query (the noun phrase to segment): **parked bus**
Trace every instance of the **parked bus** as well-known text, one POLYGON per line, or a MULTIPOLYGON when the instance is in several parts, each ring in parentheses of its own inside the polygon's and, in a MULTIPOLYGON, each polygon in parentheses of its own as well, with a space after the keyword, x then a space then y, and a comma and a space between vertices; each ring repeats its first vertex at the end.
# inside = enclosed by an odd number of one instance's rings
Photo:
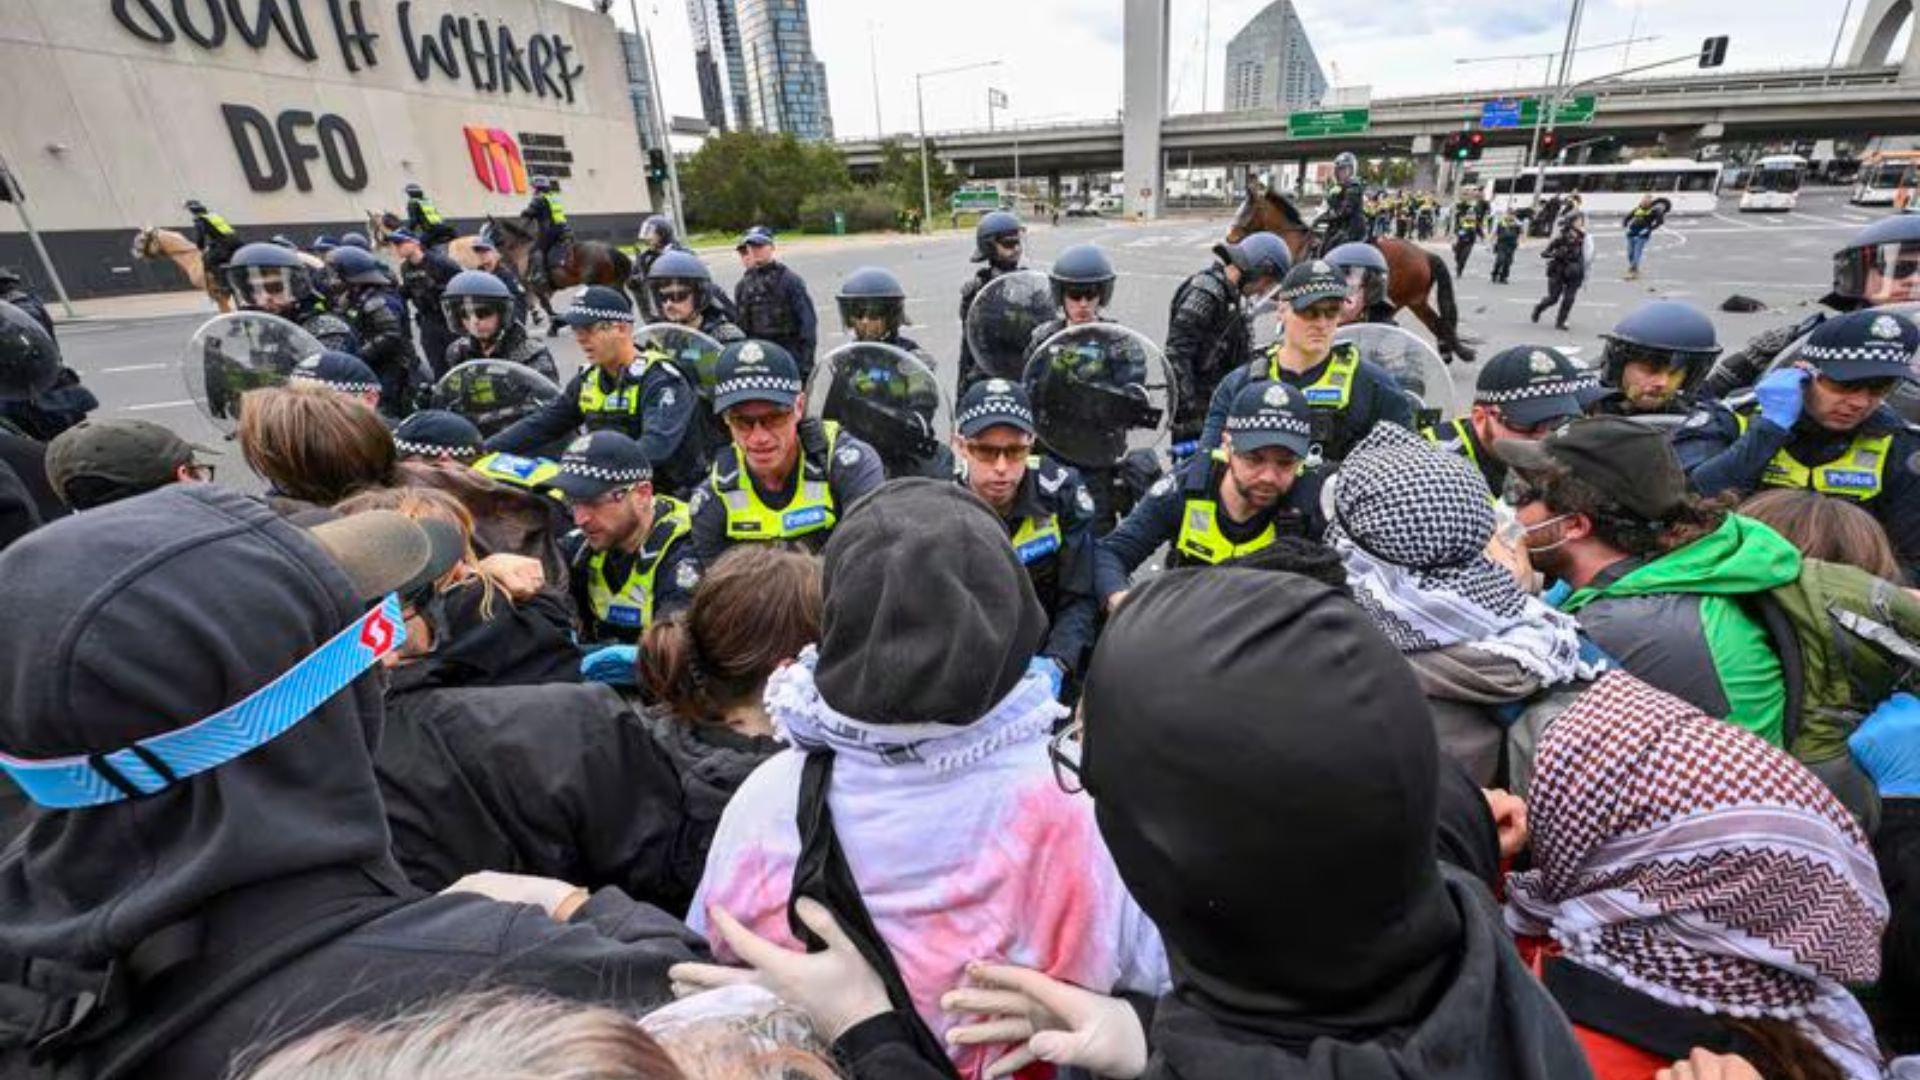
POLYGON ((1523 210, 1535 203, 1535 184, 1539 181, 1539 199, 1579 193, 1588 214, 1624 214, 1637 206, 1643 193, 1667 204, 1669 215, 1705 215, 1715 212, 1723 165, 1686 159, 1644 159, 1622 164, 1596 165, 1554 165, 1526 171, 1517 177, 1499 177, 1491 180, 1490 203, 1496 212, 1509 208, 1523 210))
POLYGON ((1790 154, 1765 156, 1754 162, 1747 174, 1745 188, 1740 198, 1739 209, 1744 212, 1761 211, 1791 211, 1797 203, 1797 193, 1809 168, 1806 158, 1790 154))
POLYGON ((1857 205, 1888 205, 1905 208, 1920 180, 1920 151, 1874 151, 1863 158, 1850 201, 1857 205))

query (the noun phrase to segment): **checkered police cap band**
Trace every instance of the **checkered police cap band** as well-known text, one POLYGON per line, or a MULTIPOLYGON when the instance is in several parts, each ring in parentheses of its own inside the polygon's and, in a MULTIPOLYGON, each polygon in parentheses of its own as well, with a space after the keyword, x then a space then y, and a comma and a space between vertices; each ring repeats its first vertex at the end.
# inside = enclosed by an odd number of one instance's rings
POLYGON ((716 398, 728 397, 741 392, 759 390, 790 394, 798 394, 804 389, 800 381, 767 374, 745 374, 717 383, 714 391, 716 398))
POLYGON ((570 308, 565 315, 569 318, 584 317, 597 322, 632 323, 636 320, 633 312, 577 305, 570 308))
POLYGON ((578 458, 563 458, 559 468, 563 474, 615 484, 638 482, 651 478, 651 466, 613 469, 596 466, 578 458))
POLYGON ((961 413, 956 419, 956 425, 966 425, 977 419, 988 417, 1012 417, 1024 421, 1030 425, 1034 422, 1033 415, 1028 407, 1009 397, 988 397, 976 406, 961 413))
POLYGON ((289 381, 309 385, 322 386, 335 391, 345 393, 363 393, 379 391, 383 387, 377 382, 353 382, 325 379, 297 371, 289 376, 289 381))
POLYGON ((1265 411, 1249 416, 1233 416, 1226 421, 1227 432, 1257 431, 1276 432, 1311 437, 1312 429, 1308 420, 1286 413, 1265 411))
POLYGON ((1913 357, 1913 350, 1896 339, 1844 346, 1802 346, 1800 357, 1817 362, 1864 361, 1883 363, 1895 368, 1904 368, 1913 357))
POLYGON ((1290 300, 1312 294, 1319 294, 1326 298, 1346 295, 1346 284, 1337 277, 1326 276, 1312 278, 1290 289, 1281 290, 1279 299, 1290 300))
POLYGON ((1474 402, 1480 404, 1505 404, 1545 397, 1577 394, 1597 382, 1584 376, 1535 384, 1505 390, 1476 392, 1474 402))
POLYGON ((462 458, 479 456, 482 449, 479 445, 449 445, 415 442, 395 438, 394 445, 403 454, 431 455, 448 454, 462 458))

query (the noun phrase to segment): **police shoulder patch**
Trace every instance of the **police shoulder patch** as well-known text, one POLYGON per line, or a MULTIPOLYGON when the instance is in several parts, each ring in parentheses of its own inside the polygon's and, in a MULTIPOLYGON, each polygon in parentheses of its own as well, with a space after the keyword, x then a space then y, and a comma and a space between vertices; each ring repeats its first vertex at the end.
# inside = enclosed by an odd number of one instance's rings
POLYGON ((1075 502, 1076 507, 1082 514, 1091 515, 1096 509, 1090 492, 1085 486, 1080 486, 1076 489, 1075 502))
POLYGON ((1920 475, 1920 450, 1917 450, 1909 455, 1906 462, 1907 469, 1911 474, 1920 475))
POLYGON ((692 559, 681 561, 675 572, 675 583, 678 588, 684 591, 690 591, 698 585, 701 575, 699 567, 692 559))
POLYGON ((1707 426, 1712 421, 1712 414, 1705 410, 1699 410, 1688 417, 1683 426, 1689 428, 1699 428, 1707 426))
POLYGON ((571 442, 566 448, 566 452, 571 453, 584 453, 589 449, 591 442, 591 436, 583 434, 571 442))
POLYGON ((664 408, 668 408, 673 407, 677 399, 675 392, 672 387, 668 387, 662 391, 659 400, 659 405, 664 408))
POLYGON ((860 449, 854 446, 844 446, 837 451, 836 459, 841 465, 850 466, 858 464, 862 457, 860 449))
POLYGON ((1170 473, 1158 479, 1149 490, 1149 496, 1162 496, 1172 491, 1176 483, 1176 477, 1170 473))

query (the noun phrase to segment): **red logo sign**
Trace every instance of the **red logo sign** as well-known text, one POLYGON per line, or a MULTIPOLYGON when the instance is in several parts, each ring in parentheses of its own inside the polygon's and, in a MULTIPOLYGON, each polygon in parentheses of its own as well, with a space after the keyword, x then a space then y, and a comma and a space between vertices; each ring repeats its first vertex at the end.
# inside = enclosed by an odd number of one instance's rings
POLYGON ((378 656, 385 655, 396 643, 395 626, 382 607, 373 610, 363 619, 359 636, 360 643, 378 656))
POLYGON ((466 125, 464 132, 476 178, 489 191, 501 194, 524 194, 528 190, 527 173, 520 149, 511 135, 501 129, 466 125))

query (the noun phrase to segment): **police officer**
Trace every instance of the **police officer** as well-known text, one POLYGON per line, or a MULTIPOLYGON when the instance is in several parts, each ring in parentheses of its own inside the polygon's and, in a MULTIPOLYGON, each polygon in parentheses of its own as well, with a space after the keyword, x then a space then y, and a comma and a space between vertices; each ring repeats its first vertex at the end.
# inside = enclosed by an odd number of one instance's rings
POLYGON ((211 212, 199 199, 187 199, 184 207, 192 216, 195 242, 201 253, 204 272, 211 280, 224 281, 226 267, 242 245, 239 236, 223 217, 211 212))
POLYGON ((443 321, 459 335, 448 346, 444 358, 448 369, 474 359, 498 359, 523 364, 554 382, 560 381, 557 368, 548 347, 528 335, 524 325, 514 319, 515 301, 508 286, 496 276, 479 269, 459 272, 447 285, 441 299, 443 321))
POLYGON ((1541 314, 1558 304, 1555 329, 1568 330, 1567 321, 1579 291, 1584 283, 1586 271, 1584 217, 1575 217, 1571 212, 1563 216, 1563 223, 1540 255, 1547 260, 1546 275, 1549 292, 1532 308, 1531 319, 1538 324, 1541 314))
POLYGON ((1693 408, 1693 394, 1720 351, 1713 322, 1700 309, 1676 300, 1649 301, 1625 315, 1604 338, 1605 342, 1601 385, 1605 392, 1589 402, 1588 413, 1619 415, 1687 415, 1693 408))
POLYGON ((578 437, 567 447, 551 485, 565 497, 576 529, 563 542, 570 568, 569 585, 579 619, 582 644, 634 644, 649 625, 687 607, 702 570, 690 540, 692 524, 686 504, 652 490, 650 462, 637 442, 615 431, 600 431, 578 437))
POLYGON ((1920 434, 1884 404, 1901 382, 1916 380, 1912 365, 1920 347, 1920 328, 1907 315, 1869 309, 1828 319, 1813 331, 1794 365, 1770 372, 1756 385, 1752 398, 1711 402, 1688 418, 1675 437, 1674 448, 1695 489, 1710 496, 1731 490, 1743 496, 1765 487, 1810 488, 1832 497, 1848 499, 1872 513, 1882 523, 1909 578, 1920 565, 1920 434))
POLYGON ((520 213, 519 218, 527 223, 535 230, 535 242, 529 264, 529 277, 537 286, 550 280, 548 269, 561 245, 571 243, 571 231, 564 208, 559 199, 559 185, 546 176, 535 176, 531 182, 533 193, 529 203, 520 213))
POLYGON ((1093 499, 1074 469, 1035 453, 1034 415, 1026 391, 1015 382, 987 378, 971 386, 962 397, 956 418, 955 453, 962 465, 960 481, 998 514, 1052 624, 1042 653, 1067 677, 1078 675, 1090 653, 1099 612, 1094 588, 1095 542, 1092 526, 1093 499))
POLYGON ((1343 276, 1347 284, 1347 292, 1341 315, 1341 324, 1366 323, 1395 324, 1394 309, 1389 299, 1389 265, 1377 247, 1364 243, 1348 243, 1329 251, 1325 260, 1343 276))
POLYGON ((1358 177, 1358 160, 1349 152, 1341 152, 1334 160, 1334 181, 1327 194, 1325 207, 1313 227, 1323 232, 1316 251, 1329 251, 1342 243, 1370 240, 1366 215, 1364 187, 1358 177))
POLYGON ((1162 479, 1117 527, 1098 542, 1096 585, 1110 612, 1125 599, 1131 574, 1162 545, 1168 545, 1167 566, 1215 565, 1259 551, 1286 535, 1318 540, 1326 528, 1319 495, 1326 473, 1304 468, 1313 448, 1313 411, 1300 391, 1280 381, 1256 380, 1240 386, 1233 398, 1222 447, 1188 460, 1176 472, 1162 479))
POLYGON ((12 304, 40 324, 51 338, 57 339, 53 321, 42 300, 30 289, 24 286, 21 275, 14 267, 0 265, 0 301, 12 304))
POLYGON ((1470 193, 1463 193, 1454 210, 1453 221, 1454 236, 1453 249, 1456 276, 1463 275, 1466 264, 1476 243, 1484 234, 1484 226, 1477 199, 1470 193))
MULTIPOLYGON (((1019 217, 1009 211, 992 211, 980 217, 975 230, 975 250, 969 261, 984 264, 961 285, 959 315, 963 328, 974 299, 984 286, 999 276, 1021 269, 1024 246, 1024 227, 1019 217)), ((962 392, 983 377, 964 331, 961 336, 958 385, 962 392)))
MULTIPOLYGON (((1832 290, 1818 302, 1831 310, 1842 313, 1889 304, 1920 300, 1920 213, 1886 217, 1861 229, 1833 258, 1832 290)), ((1743 387, 1750 386, 1771 361, 1792 342, 1808 334, 1828 316, 1818 312, 1797 323, 1780 326, 1754 337, 1745 347, 1722 358, 1703 384, 1703 396, 1722 398, 1743 387)))
POLYGON ((466 464, 474 462, 484 454, 483 437, 477 427, 469 420, 455 413, 439 409, 422 409, 413 413, 395 427, 393 432, 394 442, 402 460, 449 461, 466 464))
POLYGON ((699 402, 694 390, 674 363, 641 355, 633 338, 634 312, 626 293, 606 286, 588 286, 560 318, 570 329, 588 361, 565 387, 558 398, 488 440, 487 449, 529 455, 555 441, 579 431, 617 430, 637 440, 666 492, 683 495, 699 482, 706 465, 704 439, 694 421, 699 402))
POLYGON ((901 334, 900 329, 905 322, 905 290, 896 277, 884 268, 869 266, 859 268, 847 275, 835 297, 844 328, 857 342, 875 342, 890 345, 914 354, 931 368, 935 366, 934 358, 914 340, 901 334))
POLYGON ((724 304, 724 291, 714 286, 709 269, 699 257, 686 250, 670 250, 662 253, 652 262, 644 291, 658 321, 696 329, 722 345, 746 339, 746 333, 730 319, 724 304))
MULTIPOLYGON (((652 275, 652 268, 658 259, 668 253, 694 254, 679 241, 672 221, 663 215, 656 214, 648 217, 641 225, 638 235, 640 249, 628 282, 629 291, 640 299, 646 319, 651 322, 663 321, 664 316, 653 303, 647 284, 652 275)), ((736 320, 730 299, 723 291, 708 289, 709 300, 715 301, 728 324, 736 320)))
POLYGON ((360 358, 344 352, 326 351, 320 354, 303 358, 288 375, 289 384, 317 386, 363 403, 377 410, 381 409, 383 398, 383 386, 380 378, 370 366, 360 358))
POLYGON ((857 500, 886 480, 877 452, 830 421, 806 419, 804 387, 796 361, 779 344, 751 339, 726 346, 717 365, 714 404, 733 436, 716 454, 709 479, 693 497, 694 548, 703 565, 711 565, 725 550, 739 543, 793 541, 816 551, 824 546, 840 516, 857 500))
POLYGON ((1282 337, 1261 357, 1227 375, 1214 394, 1201 440, 1203 449, 1219 448, 1233 403, 1246 385, 1259 380, 1280 381, 1301 390, 1311 410, 1314 447, 1319 458, 1336 462, 1376 424, 1385 420, 1411 429, 1414 421, 1412 403, 1390 374, 1363 357, 1354 343, 1334 344, 1332 340, 1347 296, 1347 283, 1330 262, 1315 260, 1296 265, 1284 280, 1279 293, 1282 337))
MULTIPOLYGON (((524 286, 518 275, 509 264, 502 259, 495 245, 484 236, 476 236, 470 246, 477 262, 476 268, 494 276, 506 287, 513 302, 512 321, 524 325, 528 319, 530 308, 524 286)), ((457 325, 450 324, 450 328, 458 329, 457 325)))
POLYGON ((366 234, 354 230, 342 233, 338 240, 339 246, 354 247, 371 252, 373 246, 366 234))
POLYGON ((1030 338, 1025 358, 1028 362, 1041 345, 1065 328, 1097 322, 1112 322, 1102 311, 1111 302, 1116 280, 1114 268, 1105 253, 1095 244, 1080 244, 1069 247, 1056 258, 1049 270, 1053 299, 1059 311, 1059 316, 1035 328, 1030 338))
POLYGON ((456 238, 457 232, 443 217, 418 183, 409 183, 404 187, 407 198, 406 211, 406 227, 429 248, 440 248, 456 238))
POLYGON ((768 229, 757 226, 748 230, 735 247, 745 270, 733 293, 740 326, 749 338, 779 344, 798 364, 803 380, 811 377, 815 359, 818 320, 804 280, 777 259, 773 235, 768 229))
POLYGON ((1509 206, 1500 213, 1494 222, 1493 245, 1494 263, 1491 278, 1494 283, 1509 283, 1512 264, 1525 228, 1509 206))
POLYGON ((282 317, 302 327, 325 348, 357 354, 360 344, 348 320, 333 312, 314 287, 310 270, 297 254, 271 243, 259 242, 243 245, 227 264, 226 281, 241 309, 282 317))
POLYGON ((445 320, 441 302, 445 287, 462 271, 460 266, 441 250, 429 248, 415 235, 405 230, 396 230, 389 235, 389 240, 400 260, 400 288, 412 306, 419 329, 421 351, 435 378, 444 375, 448 367, 444 354, 456 335, 445 320))
POLYGON ((1219 261, 1184 281, 1173 294, 1165 353, 1176 373, 1181 391, 1171 433, 1175 443, 1196 439, 1204 425, 1205 407, 1222 377, 1251 359, 1252 343, 1246 301, 1273 292, 1290 267, 1291 257, 1285 243, 1269 232, 1255 232, 1235 244, 1221 243, 1212 250, 1219 261))
POLYGON ((1541 439, 1565 422, 1582 415, 1582 396, 1595 382, 1585 369, 1554 347, 1517 344, 1487 359, 1478 372, 1471 414, 1421 432, 1429 440, 1464 457, 1479 468, 1492 494, 1498 495, 1504 488, 1507 464, 1489 449, 1500 439, 1541 439))
MULTIPOLYGON (((78 372, 62 362, 57 341, 29 311, 0 300, 0 362, 10 359, 16 364, 39 371, 50 360, 53 374, 31 394, 0 394, 0 433, 10 432, 37 442, 46 442, 84 420, 100 404, 94 393, 82 384, 78 372)), ((35 474, 24 482, 33 490, 41 487, 40 474, 35 474)), ((12 454, 0 453, 0 460, 15 466, 17 461, 6 461, 12 454)))
POLYGON ((353 247, 337 247, 329 257, 329 265, 340 284, 340 312, 353 328, 360 344, 359 356, 379 378, 381 411, 397 419, 410 413, 418 392, 425 389, 425 374, 405 317, 405 304, 393 286, 385 265, 370 254, 353 247))

